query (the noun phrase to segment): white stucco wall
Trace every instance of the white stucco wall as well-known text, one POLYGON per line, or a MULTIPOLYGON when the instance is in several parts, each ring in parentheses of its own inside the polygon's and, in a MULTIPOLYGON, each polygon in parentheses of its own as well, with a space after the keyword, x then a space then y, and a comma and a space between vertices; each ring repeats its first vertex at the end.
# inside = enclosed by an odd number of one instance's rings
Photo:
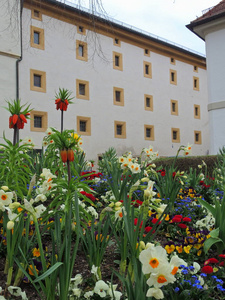
POLYGON ((2 106, 7 106, 5 100, 11 100, 16 99, 16 62, 20 57, 21 53, 20 32, 20 1, 14 0, 1 0, 0 23, 0 110, 1 114, 0 127, 0 140, 2 143, 3 130, 5 133, 7 138, 11 138, 12 134, 12 130, 8 130, 8 123, 9 113, 2 106))
POLYGON ((225 22, 215 21, 209 24, 207 24, 205 32, 206 52, 207 61, 208 77, 209 108, 212 103, 213 109, 209 111, 210 129, 210 135, 211 139, 210 144, 210 154, 217 154, 220 148, 225 147, 225 83, 225 61, 224 57, 225 49, 225 22))
MULTIPOLYGON (((175 66, 170 63, 170 58, 151 51, 150 57, 145 56, 142 48, 121 41, 121 47, 113 45, 113 39, 99 34, 98 39, 105 59, 103 59, 99 46, 95 43, 95 33, 88 32, 86 37, 77 34, 77 27, 43 15, 43 22, 31 18, 31 12, 28 8, 23 10, 23 59, 20 65, 20 94, 23 101, 31 103, 33 108, 40 111, 48 111, 48 125, 60 129, 60 112, 55 110, 54 96, 59 87, 67 88, 72 91, 74 96, 76 95, 76 79, 89 80, 89 88, 90 100, 74 99, 74 104, 69 106, 65 116, 64 128, 71 129, 76 129, 76 116, 91 117, 91 136, 82 136, 84 143, 83 147, 89 159, 96 159, 98 155, 112 146, 117 148, 119 155, 125 151, 130 150, 137 156, 143 147, 153 146, 155 151, 159 149, 159 154, 167 156, 175 155, 179 146, 188 143, 193 144, 193 155, 207 154, 209 147, 208 117, 207 106, 207 82, 206 71, 198 67, 198 73, 193 71, 193 65, 176 60, 175 66), (46 93, 30 91, 30 68, 46 72, 46 93), (44 29, 45 41, 45 50, 30 48, 30 25, 44 29), (76 39, 88 41, 88 62, 81 61, 76 59, 76 39), (126 122, 126 139, 114 138, 114 120, 126 122), (124 106, 117 106, 113 104, 113 87, 124 88, 124 106), (123 71, 113 69, 112 55, 113 50, 123 54, 123 71), (154 125, 155 133, 155 141, 144 141, 144 124, 154 125), (143 77, 143 61, 152 62, 152 79, 143 77), (153 95, 153 112, 144 110, 144 94, 153 95), (171 128, 180 128, 180 143, 171 143, 171 128), (171 115, 170 100, 178 100, 178 116, 171 115), (194 130, 202 131, 202 145, 194 145, 194 130), (177 70, 177 85, 170 84, 169 69, 177 70), (201 119, 194 119, 194 103, 201 106, 201 119), (199 77, 200 83, 200 91, 193 91, 193 76, 199 77)), ((37 148, 41 148, 41 143, 44 133, 30 132, 29 124, 22 132, 23 136, 32 135, 37 148)))

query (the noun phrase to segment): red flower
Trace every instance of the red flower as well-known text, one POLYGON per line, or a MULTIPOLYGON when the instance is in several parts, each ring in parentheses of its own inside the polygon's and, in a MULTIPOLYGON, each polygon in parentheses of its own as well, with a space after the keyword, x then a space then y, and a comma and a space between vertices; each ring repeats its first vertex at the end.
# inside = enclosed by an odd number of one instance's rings
POLYGON ((201 270, 202 273, 209 274, 213 273, 213 268, 211 266, 205 265, 207 266, 204 266, 201 270))
MULTIPOLYGON (((134 220, 134 224, 136 227, 138 220, 138 218, 135 218, 134 220)), ((143 224, 143 221, 141 221, 139 228, 141 228, 143 224)))
POLYGON ((179 227, 183 229, 186 229, 187 227, 188 226, 182 223, 181 223, 177 225, 179 226, 179 227))
POLYGON ((182 219, 182 216, 181 218, 178 216, 174 216, 172 219, 172 223, 180 223, 182 219))
POLYGON ((18 115, 17 114, 13 114, 13 115, 9 117, 9 128, 15 128, 17 127, 19 129, 23 129, 24 127, 24 123, 28 123, 27 122, 26 116, 22 114, 18 115))
POLYGON ((211 263, 212 264, 219 263, 219 261, 217 259, 213 258, 209 258, 209 259, 205 261, 204 265, 210 264, 211 263))
POLYGON ((220 262, 219 266, 225 267, 224 266, 224 261, 220 262))
POLYGON ((187 217, 184 217, 182 221, 185 222, 191 222, 191 218, 187 217))
POLYGON ((62 111, 66 111, 67 109, 67 107, 69 103, 67 99, 63 100, 59 98, 60 99, 56 99, 55 102, 57 111, 58 110, 60 109, 62 111))
POLYGON ((161 176, 164 177, 166 174, 165 170, 163 169, 161 172, 161 176))
POLYGON ((176 172, 173 172, 172 175, 173 179, 176 175, 176 172))
POLYGON ((142 205, 143 202, 139 200, 132 200, 132 203, 130 203, 134 205, 134 207, 138 207, 142 205))
MULTIPOLYGON (((152 221, 153 224, 156 224, 158 220, 157 218, 153 218, 152 221)), ((158 224, 160 224, 162 222, 160 221, 158 224)))
MULTIPOLYGON (((145 232, 147 233, 151 231, 152 229, 152 227, 151 226, 147 226, 146 228, 145 226, 145 232)), ((156 230, 153 230, 153 234, 155 231, 156 230)))
POLYGON ((220 254, 219 257, 224 258, 225 258, 225 254, 220 254))
POLYGON ((93 195, 84 191, 81 191, 80 193, 88 198, 93 201, 97 200, 96 199, 93 195))

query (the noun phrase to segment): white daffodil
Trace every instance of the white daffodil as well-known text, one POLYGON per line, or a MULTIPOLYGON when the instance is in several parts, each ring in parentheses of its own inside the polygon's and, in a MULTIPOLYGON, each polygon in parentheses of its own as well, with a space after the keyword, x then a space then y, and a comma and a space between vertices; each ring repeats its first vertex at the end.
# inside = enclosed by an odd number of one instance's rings
POLYGON ((137 163, 129 163, 128 166, 130 170, 131 170, 133 174, 140 173, 141 172, 140 165, 137 163))
POLYGON ((152 272, 157 272, 157 269, 167 265, 168 265, 167 253, 165 249, 164 248, 160 246, 155 246, 157 247, 151 247, 144 250, 140 253, 139 258, 142 264, 142 271, 144 274, 148 274, 152 272))
POLYGON ((94 293, 94 291, 89 291, 85 293, 84 296, 85 299, 90 299, 90 297, 92 297, 94 293))
POLYGON ((156 299, 163 299, 164 297, 164 295, 161 289, 157 288, 150 288, 147 292, 146 296, 149 297, 154 297, 156 299))
POLYGON ((127 214, 125 208, 123 207, 121 208, 120 209, 116 211, 115 215, 115 219, 123 220, 122 219, 124 214, 125 216, 127 214))
POLYGON ((47 198, 44 194, 41 194, 37 195, 34 201, 37 202, 42 201, 40 202, 44 202, 48 199, 47 198))
POLYGON ((81 289, 77 288, 73 288, 75 289, 72 289, 73 295, 79 298, 80 298, 81 293, 81 289))
POLYGON ((170 266, 172 267, 172 271, 171 274, 174 275, 176 274, 179 269, 179 266, 182 265, 187 266, 187 264, 184 260, 180 258, 176 255, 172 256, 172 257, 170 261, 170 266))
POLYGON ((102 280, 98 280, 100 281, 97 281, 94 288, 94 292, 97 294, 102 298, 106 297, 107 293, 109 289, 109 286, 102 280))
POLYGON ((150 287, 153 286, 156 288, 159 288, 163 286, 167 285, 176 281, 175 275, 171 274, 172 270, 171 266, 167 263, 162 266, 157 270, 155 270, 155 272, 150 274, 150 278, 147 281, 147 283, 150 287))
POLYGON ((8 204, 12 203, 13 193, 11 192, 7 192, 1 189, 0 192, 0 203, 2 203, 4 205, 10 205, 8 204))
POLYGON ((54 132, 53 131, 49 126, 49 129, 48 127, 45 133, 45 134, 49 136, 50 135, 54 132))

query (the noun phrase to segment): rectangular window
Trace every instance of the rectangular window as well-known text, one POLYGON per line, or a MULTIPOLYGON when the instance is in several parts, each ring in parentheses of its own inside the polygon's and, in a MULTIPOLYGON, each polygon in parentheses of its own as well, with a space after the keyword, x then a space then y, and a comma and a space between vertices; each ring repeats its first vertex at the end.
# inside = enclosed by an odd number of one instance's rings
POLYGON ((152 125, 144 125, 144 136, 145 140, 154 140, 154 126, 152 125))
POLYGON ((180 143, 180 129, 178 128, 172 128, 171 130, 172 138, 172 142, 175 143, 180 143))
POLYGON ((194 105, 194 118, 199 119, 200 119, 200 105, 194 105))
POLYGON ((144 104, 145 110, 153 111, 153 97, 154 96, 145 94, 144 97, 144 104))
POLYGON ((42 128, 42 116, 36 115, 34 117, 34 127, 37 128, 42 128))
POLYGON ((34 91, 42 92, 46 92, 46 73, 42 71, 36 70, 31 69, 30 72, 30 89, 34 91))
POLYGON ((77 33, 84 35, 86 34, 86 28, 85 30, 84 26, 77 26, 77 33))
POLYGON ((199 91, 199 78, 197 77, 193 77, 193 89, 197 91, 199 91))
POLYGON ((89 117, 77 116, 77 133, 81 135, 89 135, 90 137, 91 133, 91 118, 89 117))
POLYGON ((176 100, 171 100, 171 114, 174 115, 178 115, 178 101, 176 100))
POLYGON ((83 41, 76 40, 76 58, 80 60, 87 61, 88 61, 87 43, 85 42, 81 42, 83 41))
POLYGON ((144 61, 144 66, 143 64, 144 70, 144 77, 151 78, 152 78, 152 67, 150 62, 148 62, 144 61))
POLYGON ((125 139, 126 137, 126 122, 116 121, 114 121, 114 130, 115 138, 120 138, 125 139))
POLYGON ((32 9, 31 13, 32 17, 32 18, 37 20, 42 21, 42 13, 38 10, 36 9, 32 9))
POLYGON ((44 29, 32 26, 30 26, 30 46, 34 48, 41 49, 39 50, 44 50, 45 46, 44 45, 44 29))
POLYGON ((198 72, 198 66, 194 65, 196 66, 193 66, 193 68, 194 72, 198 72))
POLYGON ((175 59, 172 57, 170 59, 170 63, 175 65, 176 63, 175 59))
POLYGON ((197 144, 202 144, 202 142, 201 131, 194 131, 194 143, 197 144))
POLYGON ((76 82, 76 97, 79 99, 89 100, 89 82, 87 81, 77 79, 76 82))
POLYGON ((124 89, 116 87, 114 87, 113 90, 114 95, 113 97, 113 101, 114 105, 117 105, 124 106, 124 89))
POLYGON ((177 71, 173 70, 170 70, 170 83, 176 85, 177 85, 177 71))
POLYGON ((48 126, 48 116, 47 112, 39 111, 32 110, 30 114, 30 129, 31 131, 44 132, 47 130, 48 126))
POLYGON ((114 69, 122 71, 123 70, 123 66, 122 55, 123 54, 119 53, 113 51, 113 67, 114 69))
POLYGON ((145 50, 144 48, 144 55, 146 56, 150 56, 150 50, 146 48, 145 50))
POLYGON ((119 38, 115 38, 114 41, 114 45, 117 46, 121 46, 121 43, 119 38))

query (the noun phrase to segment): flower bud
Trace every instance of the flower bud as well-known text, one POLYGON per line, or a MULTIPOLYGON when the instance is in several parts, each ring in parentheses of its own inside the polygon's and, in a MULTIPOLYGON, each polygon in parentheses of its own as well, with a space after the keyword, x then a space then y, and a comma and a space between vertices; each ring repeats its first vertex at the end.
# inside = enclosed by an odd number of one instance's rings
POLYGON ((9 190, 8 186, 1 186, 1 189, 5 191, 9 190))
POLYGON ((14 222, 13 221, 9 221, 7 224, 7 228, 8 230, 12 230, 14 227, 14 222))
POLYGON ((18 202, 14 202, 9 204, 9 208, 13 210, 14 209, 18 208, 20 205, 20 203, 18 202))

